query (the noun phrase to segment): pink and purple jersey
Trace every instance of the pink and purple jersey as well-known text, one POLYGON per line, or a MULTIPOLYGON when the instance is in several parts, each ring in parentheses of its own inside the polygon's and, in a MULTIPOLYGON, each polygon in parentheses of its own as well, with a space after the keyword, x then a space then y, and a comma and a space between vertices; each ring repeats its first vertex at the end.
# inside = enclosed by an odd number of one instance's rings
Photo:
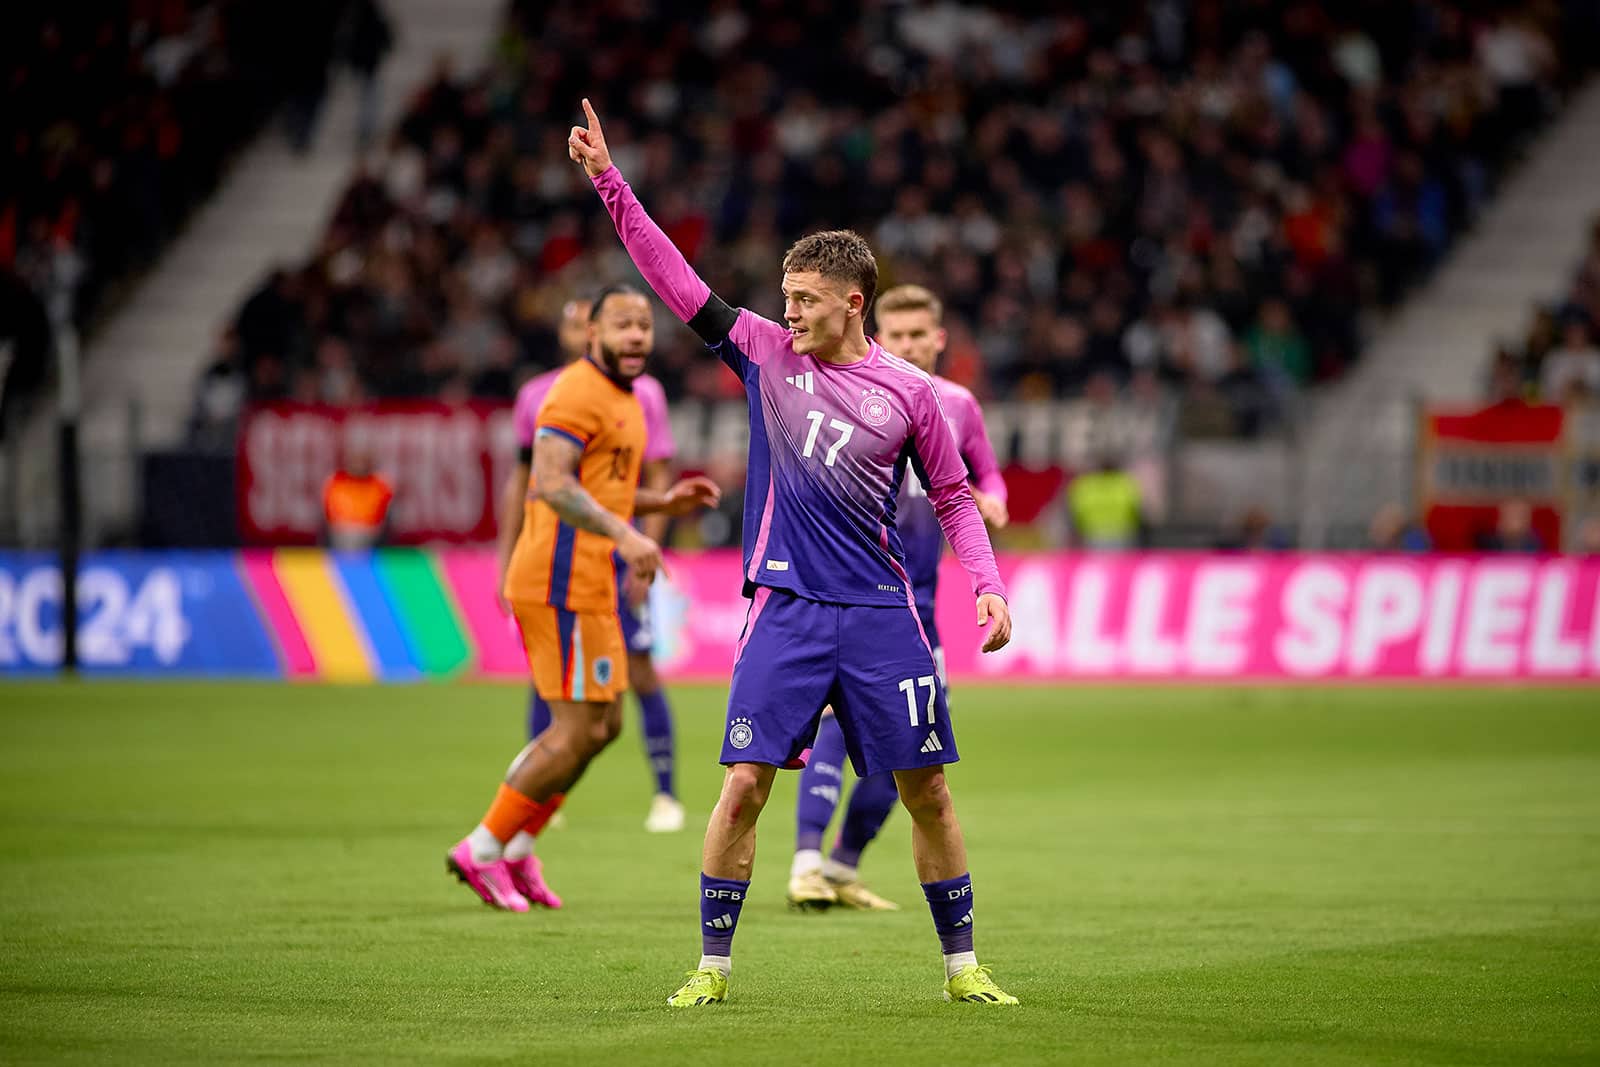
POLYGON ((896 502, 909 465, 925 486, 939 525, 972 579, 975 594, 1004 592, 986 532, 967 486, 967 473, 933 378, 871 342, 863 360, 847 365, 834 365, 794 351, 789 329, 745 309, 733 310, 716 297, 643 209, 614 166, 593 180, 631 257, 658 296, 739 375, 746 389, 751 432, 744 512, 743 547, 747 592, 761 585, 819 601, 863 605, 910 605, 914 597, 896 521, 896 502))
MULTIPOLYGON (((897 518, 906 555, 906 564, 917 602, 924 615, 931 617, 937 586, 938 569, 944 545, 944 537, 935 513, 919 480, 906 479, 900 495, 897 518)), ((982 491, 1006 502, 1007 490, 988 436, 979 403, 969 389, 936 374, 933 379, 969 479, 982 491)))
MULTIPOLYGON (((644 414, 647 438, 643 459, 646 463, 656 460, 671 460, 676 451, 664 388, 658 380, 647 374, 641 374, 632 384, 644 414)), ((562 368, 556 368, 529 379, 518 391, 513 410, 513 425, 520 458, 525 462, 530 462, 539 409, 562 368)))

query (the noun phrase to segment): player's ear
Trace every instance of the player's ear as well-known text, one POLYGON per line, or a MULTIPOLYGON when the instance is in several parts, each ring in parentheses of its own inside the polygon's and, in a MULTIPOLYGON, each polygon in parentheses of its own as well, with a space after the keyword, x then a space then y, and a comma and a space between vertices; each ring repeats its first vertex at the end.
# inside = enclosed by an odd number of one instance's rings
POLYGON ((947 341, 947 333, 946 329, 942 327, 938 327, 935 332, 937 351, 942 353, 946 347, 947 341))
POLYGON ((852 290, 847 295, 847 313, 863 317, 864 323, 865 298, 862 292, 852 290))

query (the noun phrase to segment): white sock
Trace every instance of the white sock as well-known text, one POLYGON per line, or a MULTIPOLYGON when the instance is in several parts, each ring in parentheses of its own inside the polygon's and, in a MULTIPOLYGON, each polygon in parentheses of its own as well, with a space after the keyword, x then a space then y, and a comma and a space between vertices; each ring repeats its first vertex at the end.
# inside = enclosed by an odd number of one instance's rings
POLYGON ((534 851, 535 840, 534 836, 525 831, 520 831, 503 847, 503 859, 513 862, 519 861, 532 855, 534 851))
POLYGON ((481 823, 468 835, 467 840, 475 862, 481 864, 497 862, 503 857, 504 844, 481 823))
POLYGON ((702 955, 699 965, 699 969, 714 969, 719 971, 725 976, 731 975, 731 956, 724 956, 702 955))
POLYGON ((795 852, 791 868, 791 878, 823 869, 824 861, 821 851, 814 849, 803 849, 795 852))
POLYGON ((946 954, 943 956, 947 979, 953 976, 964 967, 977 965, 978 960, 975 952, 970 951, 946 954))
POLYGON ((858 879, 858 868, 841 863, 830 858, 823 864, 822 873, 829 881, 843 884, 853 882, 858 879))

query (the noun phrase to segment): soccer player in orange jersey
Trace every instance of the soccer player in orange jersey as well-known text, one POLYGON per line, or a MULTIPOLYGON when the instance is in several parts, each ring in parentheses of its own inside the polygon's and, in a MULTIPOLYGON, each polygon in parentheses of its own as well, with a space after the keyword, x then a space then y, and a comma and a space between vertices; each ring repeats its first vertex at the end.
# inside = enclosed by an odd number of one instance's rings
MULTIPOLYGON (((641 735, 656 788, 644 826, 651 832, 676 832, 683 828, 686 813, 675 791, 675 751, 673 719, 666 691, 655 669, 648 589, 639 587, 620 592, 618 608, 628 653, 628 675, 640 712, 641 735)), ((508 617, 512 609, 504 591, 513 551, 524 522, 539 410, 565 364, 583 357, 588 350, 588 329, 592 300, 570 300, 563 306, 558 332, 563 365, 529 379, 517 392, 512 421, 519 453, 502 491, 497 539, 497 598, 508 617)), ((664 490, 672 483, 671 463, 676 452, 665 390, 658 380, 646 372, 634 380, 634 391, 644 413, 647 433, 641 483, 649 489, 664 490)), ((551 720, 549 704, 534 690, 530 695, 527 736, 531 741, 547 728, 551 720)), ((643 517, 638 526, 658 542, 667 530, 667 516, 658 513, 643 517)), ((519 835, 506 848, 514 870, 534 846, 531 838, 519 835)), ((559 897, 542 884, 529 900, 559 908, 559 897)), ((520 867, 536 874, 537 863, 523 863, 520 867)))
POLYGON ((504 854, 504 845, 520 831, 536 834, 590 761, 616 737, 621 721, 620 698, 628 688, 627 656, 618 615, 614 550, 635 580, 648 584, 662 564, 659 545, 630 525, 634 513, 686 514, 717 503, 721 493, 715 483, 700 477, 681 480, 664 492, 638 487, 646 437, 644 415, 632 388, 653 345, 652 310, 647 297, 628 286, 604 289, 591 308, 589 353, 561 372, 540 410, 533 459, 534 487, 507 577, 506 592, 523 635, 536 688, 552 707, 552 725, 518 754, 483 821, 447 853, 447 867, 489 904, 506 910, 525 911, 529 905, 504 854))

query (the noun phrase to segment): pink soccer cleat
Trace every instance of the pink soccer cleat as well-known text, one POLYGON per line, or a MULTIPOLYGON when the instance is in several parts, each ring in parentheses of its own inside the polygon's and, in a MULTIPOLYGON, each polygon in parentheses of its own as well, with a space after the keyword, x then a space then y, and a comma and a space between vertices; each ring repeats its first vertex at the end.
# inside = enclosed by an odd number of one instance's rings
POLYGON ((510 861, 506 864, 512 887, 530 902, 553 910, 562 908, 562 899, 547 884, 543 879, 541 862, 536 855, 530 855, 520 860, 510 861))
POLYGON ((452 872, 484 901, 494 907, 515 912, 527 912, 530 906, 528 901, 515 887, 507 864, 503 859, 489 863, 478 863, 474 858, 467 839, 463 839, 447 853, 447 871, 452 872))

